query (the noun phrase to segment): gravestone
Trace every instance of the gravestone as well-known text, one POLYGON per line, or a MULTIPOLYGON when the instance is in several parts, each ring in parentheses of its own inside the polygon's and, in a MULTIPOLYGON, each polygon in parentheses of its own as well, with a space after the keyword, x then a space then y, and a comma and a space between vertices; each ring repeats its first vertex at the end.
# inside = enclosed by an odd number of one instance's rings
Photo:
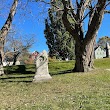
POLYGON ((34 77, 33 82, 41 82, 49 80, 52 78, 49 74, 48 67, 48 55, 46 51, 45 50, 37 56, 36 61, 36 72, 34 77))

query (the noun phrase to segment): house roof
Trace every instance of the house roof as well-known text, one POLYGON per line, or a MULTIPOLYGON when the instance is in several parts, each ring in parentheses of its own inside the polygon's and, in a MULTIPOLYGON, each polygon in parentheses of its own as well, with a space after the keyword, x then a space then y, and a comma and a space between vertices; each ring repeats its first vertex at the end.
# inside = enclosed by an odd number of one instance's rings
POLYGON ((104 48, 99 45, 100 46, 95 47, 94 50, 98 50, 96 49, 101 48, 102 50, 106 50, 104 48))

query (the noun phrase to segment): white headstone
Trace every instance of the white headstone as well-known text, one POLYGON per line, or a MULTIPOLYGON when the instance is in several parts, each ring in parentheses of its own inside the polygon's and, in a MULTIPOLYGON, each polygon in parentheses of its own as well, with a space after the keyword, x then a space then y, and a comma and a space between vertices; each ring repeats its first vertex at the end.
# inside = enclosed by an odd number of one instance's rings
POLYGON ((36 72, 34 77, 33 82, 41 82, 49 80, 52 78, 49 74, 48 67, 48 55, 46 51, 45 50, 37 56, 36 63, 36 72))

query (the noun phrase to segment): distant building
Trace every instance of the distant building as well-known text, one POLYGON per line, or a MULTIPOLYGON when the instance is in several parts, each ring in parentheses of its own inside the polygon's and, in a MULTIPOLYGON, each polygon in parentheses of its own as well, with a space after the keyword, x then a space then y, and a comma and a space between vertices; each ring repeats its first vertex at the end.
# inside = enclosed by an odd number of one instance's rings
MULTIPOLYGON (((5 55, 5 58, 3 62, 3 66, 12 66, 14 62, 13 59, 14 61, 13 55, 14 57, 14 52, 10 52, 9 55, 8 53, 6 57, 5 55)), ((21 60, 20 57, 18 57, 16 62, 15 65, 24 65, 24 61, 21 60)))
POLYGON ((17 60, 15 65, 25 65, 25 63, 21 60, 17 60))
POLYGON ((28 57, 32 60, 35 60, 37 57, 39 53, 40 52, 35 51, 28 57))
POLYGON ((103 50, 101 46, 99 46, 95 48, 94 54, 94 58, 97 59, 103 58, 106 57, 106 50, 104 48, 103 50))
POLYGON ((100 46, 96 47, 94 51, 94 58, 97 59, 103 58, 107 57, 105 58, 110 58, 110 48, 109 43, 106 43, 106 48, 104 49, 100 46))
POLYGON ((9 52, 5 57, 5 58, 3 62, 3 66, 12 66, 13 64, 13 58, 14 52, 9 52))

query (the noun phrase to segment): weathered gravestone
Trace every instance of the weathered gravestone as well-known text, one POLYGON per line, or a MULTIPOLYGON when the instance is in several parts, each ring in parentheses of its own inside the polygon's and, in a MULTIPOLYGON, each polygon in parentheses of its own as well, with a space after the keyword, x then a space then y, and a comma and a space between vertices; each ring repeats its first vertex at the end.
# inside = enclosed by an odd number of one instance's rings
POLYGON ((33 82, 41 82, 49 80, 52 78, 49 74, 48 67, 48 55, 46 51, 45 50, 37 56, 36 63, 36 72, 34 77, 33 82))

